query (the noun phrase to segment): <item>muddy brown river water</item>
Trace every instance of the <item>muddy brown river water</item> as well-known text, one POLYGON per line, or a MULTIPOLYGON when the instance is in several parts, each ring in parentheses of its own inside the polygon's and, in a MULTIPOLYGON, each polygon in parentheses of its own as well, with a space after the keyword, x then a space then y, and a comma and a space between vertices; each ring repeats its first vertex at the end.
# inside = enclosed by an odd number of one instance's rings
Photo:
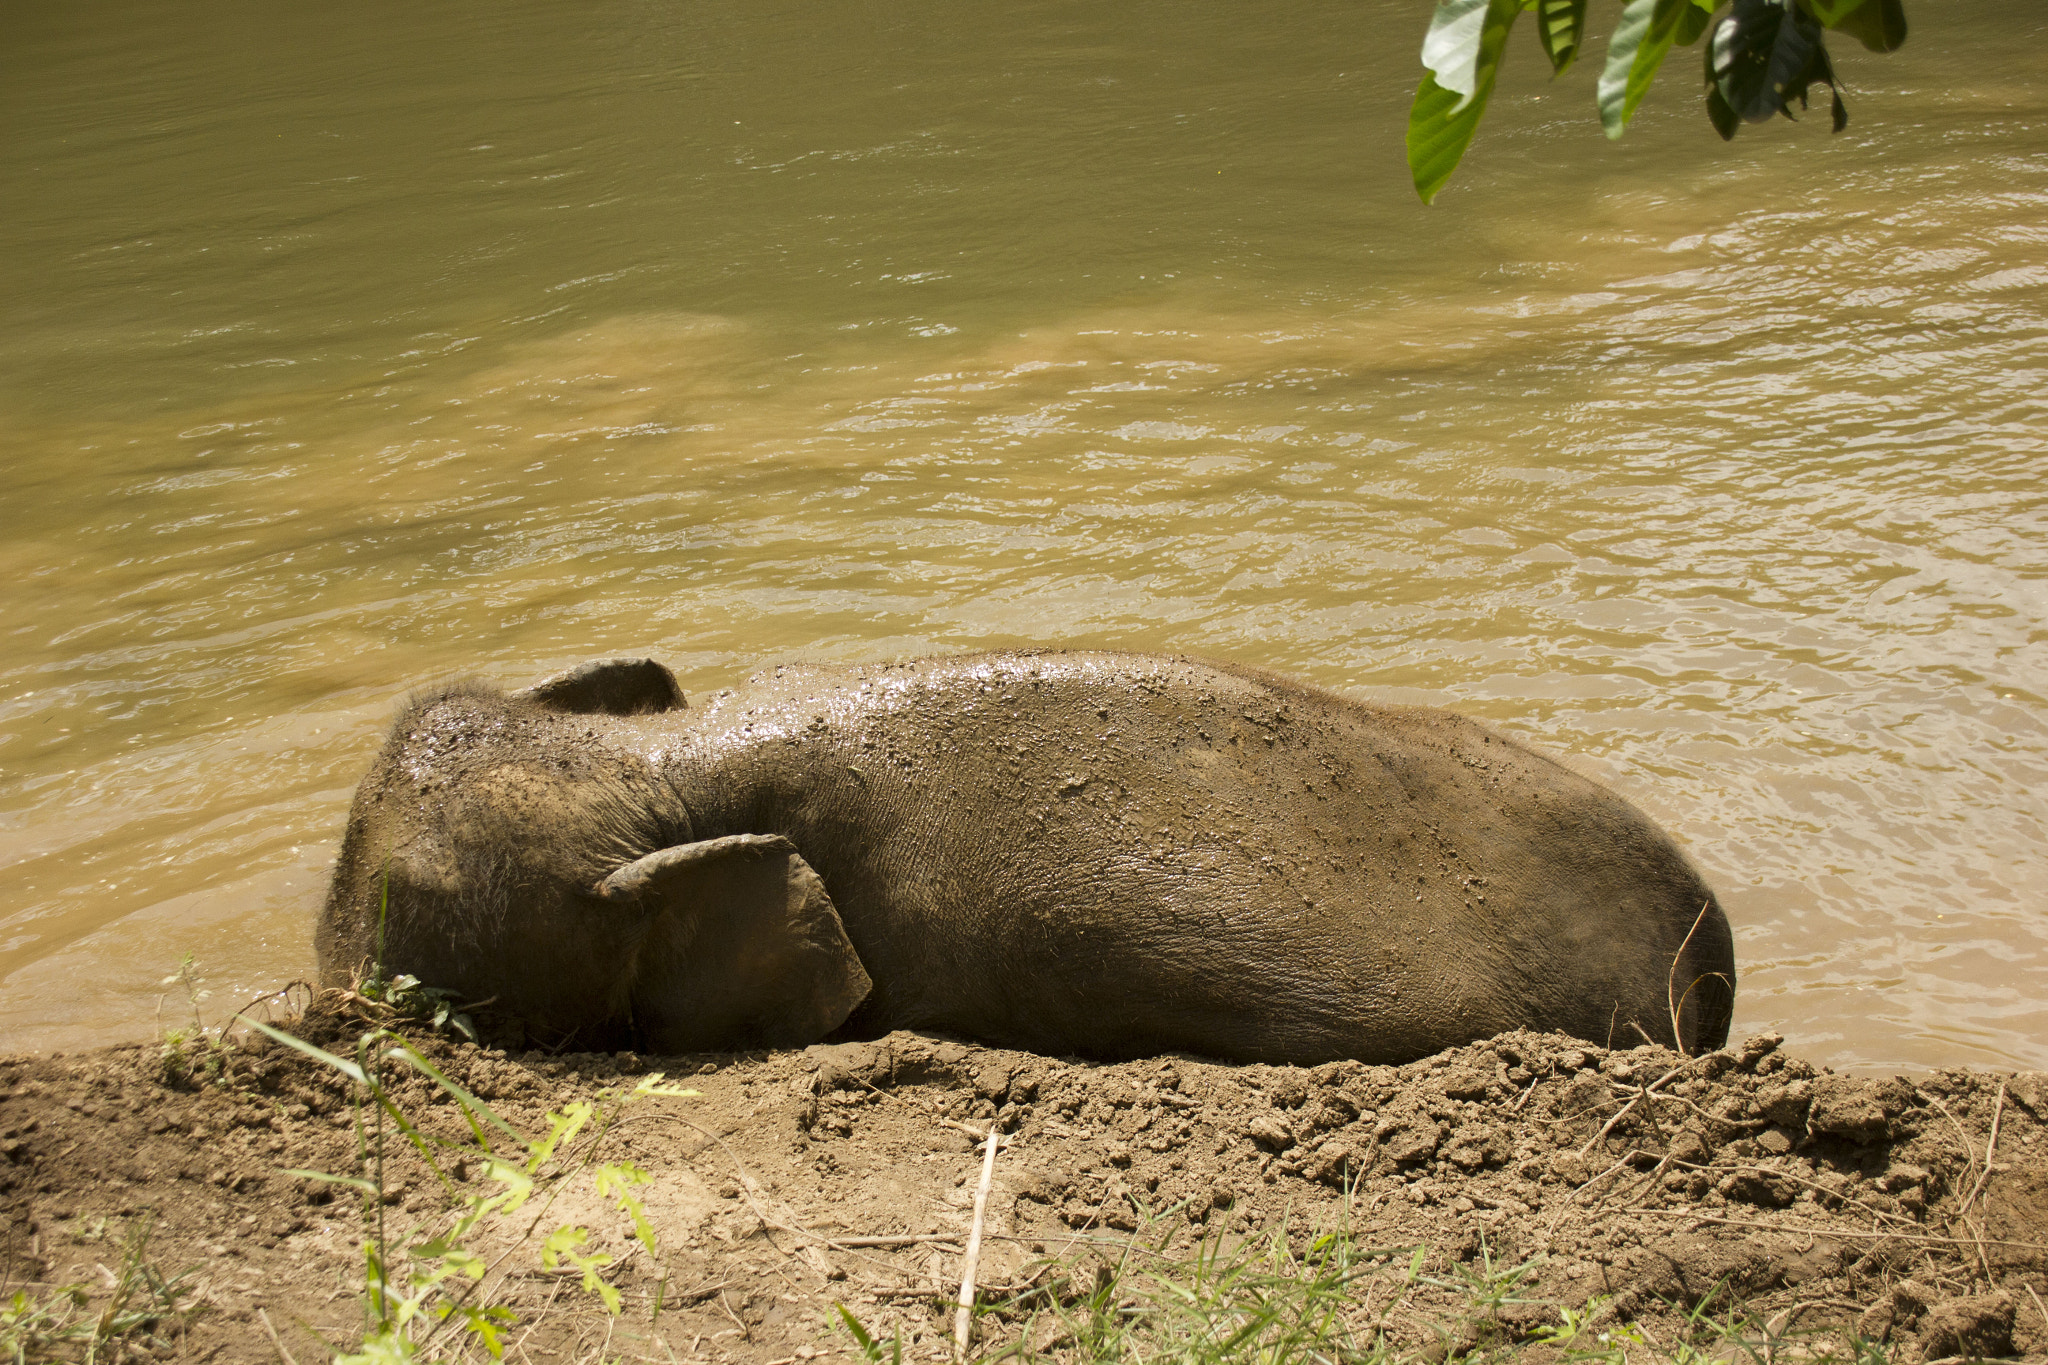
POLYGON ((1415 203, 1399 155, 1426 5, 1012 4, 998 24, 950 5, 361 5, 339 13, 115 0, 91 12, 10 4, 0 59, 0 468, 0 1049, 75 1047, 147 1033, 167 974, 192 953, 216 1014, 310 969, 310 924, 352 786, 406 688, 464 673, 515 685, 592 656, 652 652, 699 693, 779 658, 854 660, 1035 642, 1203 653, 1265 665, 1360 698, 1447 703, 1547 748, 1622 789, 1680 836, 1727 902, 1744 970, 1737 1028, 1781 1027, 1811 1059, 1848 1067, 2048 1066, 2048 12, 1987 0, 1915 6, 1916 34, 1895 57, 1839 52, 1854 123, 1831 139, 1823 116, 1713 139, 1682 53, 1623 143, 1600 138, 1587 69, 1550 85, 1525 33, 1479 145, 1434 210, 1415 203))

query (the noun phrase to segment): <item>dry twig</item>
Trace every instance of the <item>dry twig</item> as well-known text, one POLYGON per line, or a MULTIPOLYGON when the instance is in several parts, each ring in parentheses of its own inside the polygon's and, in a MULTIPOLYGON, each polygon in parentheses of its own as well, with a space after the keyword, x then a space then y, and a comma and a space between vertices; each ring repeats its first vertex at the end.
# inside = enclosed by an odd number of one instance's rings
POLYGON ((963 1263, 963 1272, 954 1324, 954 1357, 956 1361, 965 1361, 975 1295, 975 1285, 988 1197, 990 1190, 996 1153, 1001 1143, 1000 1124, 992 1120, 985 1139, 983 1167, 973 1206, 973 1216, 963 1263))
POLYGON ((1711 899, 1704 903, 1687 934, 1674 954, 1671 965, 1667 972, 1667 1004, 1676 1049, 1682 1057, 1689 1057, 1680 1027, 1680 1020, 1686 1000, 1697 986, 1710 976, 1716 976, 1727 982, 1727 976, 1717 972, 1707 974, 1695 979, 1683 994, 1674 997, 1676 968, 1685 951, 1713 903, 1711 899))
POLYGON ((1926 1245, 1951 1246, 1968 1248, 1991 1245, 2015 1247, 2040 1252, 2048 1252, 2048 1242, 2033 1242, 2003 1239, 1960 1238, 1892 1231, 1863 1231, 1771 1223, 1766 1221, 1733 1219, 1705 1215, 1693 1211, 1644 1208, 1626 1208, 1618 1211, 1624 1213, 1688 1219, 1699 1223, 1751 1228, 1820 1238, 1886 1241, 1895 1240, 1926 1245))
POLYGON ((751 1343, 751 1332, 748 1326, 730 1306, 723 1291, 720 1291, 716 1297, 716 1302, 721 1310, 738 1328, 743 1341, 751 1343))
POLYGON ((944 1244, 957 1243, 960 1239, 956 1233, 940 1233, 826 1238, 819 1234, 808 1234, 819 1238, 823 1245, 836 1249, 847 1249, 868 1247, 879 1248, 928 1244, 944 1244))
POLYGON ((2001 1080, 1982 1162, 1982 1170, 1976 1182, 1957 1210, 1957 1217, 1967 1214, 1983 1190, 1991 1175, 1993 1158, 1999 1139, 2003 1112, 2007 1094, 2007 1083, 2001 1080))
POLYGON ((1606 1121, 1602 1128, 1580 1148, 1578 1154, 1583 1156, 1606 1137, 1609 1132, 1639 1103, 1648 1098, 1677 1098, 1655 1095, 1659 1088, 1683 1071, 1689 1068, 1697 1058, 1688 1058, 1668 1070, 1654 1082, 1638 1087, 1636 1095, 1625 1105, 1606 1121))
POLYGON ((259 1307, 256 1311, 258 1316, 278 1353, 285 1365, 297 1365, 297 1362, 285 1346, 263 1308, 259 1307))

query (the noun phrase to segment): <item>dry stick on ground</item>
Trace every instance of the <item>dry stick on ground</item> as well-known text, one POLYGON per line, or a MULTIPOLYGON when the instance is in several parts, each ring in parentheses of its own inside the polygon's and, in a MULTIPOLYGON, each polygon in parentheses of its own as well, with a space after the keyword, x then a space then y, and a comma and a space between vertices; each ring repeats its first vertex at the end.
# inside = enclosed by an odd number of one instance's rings
POLYGON ((297 1365, 296 1360, 286 1348, 263 1308, 258 1307, 257 1314, 266 1332, 269 1336, 284 1365, 297 1365))
POLYGON ((975 1282, 988 1197, 990 1190, 996 1153, 1001 1142, 1000 1123, 992 1118, 985 1140, 983 1166, 974 1201, 973 1216, 963 1263, 963 1273, 954 1325, 954 1360, 964 1362, 972 1321, 972 1309, 975 1297, 975 1282))
MULTIPOLYGON (((771 1221, 752 1193, 753 1178, 734 1152, 715 1134, 679 1115, 668 1113, 656 1113, 639 1116, 642 1121, 667 1120, 681 1124, 695 1131, 721 1150, 732 1163, 740 1176, 740 1187, 763 1228, 785 1232, 884 1266, 893 1271, 900 1271, 900 1267, 877 1258, 861 1255, 860 1247, 882 1248, 958 1241, 954 1234, 915 1234, 898 1236, 833 1238, 798 1224, 771 1221)), ((786 1256, 790 1254, 775 1246, 771 1237, 768 1244, 779 1253, 786 1256)))
POLYGON ((1888 1213, 1873 1206, 1812 1181, 1804 1179, 1788 1171, 1748 1164, 1719 1165, 1679 1161, 1674 1164, 1684 1169, 1705 1173, 1719 1171, 1771 1175, 1788 1180, 1847 1205, 1853 1205, 1871 1215, 1874 1220, 1880 1223, 1885 1219, 1905 1222, 1903 1215, 1888 1213))
POLYGON ((927 1244, 946 1244, 959 1242, 959 1235, 952 1233, 918 1234, 825 1238, 819 1234, 810 1234, 819 1237, 824 1245, 838 1249, 848 1249, 866 1247, 878 1248, 927 1244))
POLYGON ((748 1326, 730 1306, 722 1290, 716 1297, 716 1302, 720 1308, 739 1330, 743 1341, 751 1343, 751 1332, 748 1326))
POLYGON ((834 1238, 798 1224, 772 1220, 753 1194, 754 1178, 730 1147, 716 1134, 677 1114, 656 1113, 638 1116, 639 1121, 668 1121, 681 1124, 695 1131, 721 1150, 732 1163, 740 1177, 739 1186, 762 1227, 805 1238, 834 1249, 847 1250, 864 1247, 880 1248, 959 1240, 955 1234, 914 1234, 866 1237, 834 1238))
MULTIPOLYGON (((957 1242, 962 1239, 951 1232, 913 1232, 899 1236, 846 1236, 837 1239, 799 1224, 782 1224, 772 1221, 754 1194, 754 1177, 720 1135, 694 1124, 679 1113, 645 1113, 642 1119, 666 1119, 704 1136, 725 1154, 739 1175, 739 1190, 746 1197, 762 1227, 806 1238, 838 1250, 855 1250, 861 1246, 880 1248, 887 1246, 917 1246, 926 1242, 957 1242)), ((770 1238, 767 1243, 783 1254, 787 1254, 770 1238)), ((976 1132, 963 1124, 954 1124, 954 1128, 962 1128, 967 1132, 976 1132)))
MULTIPOLYGON (((1660 1087, 1693 1064, 1696 1058, 1688 1058, 1667 1071, 1655 1081, 1645 1086, 1639 1086, 1636 1095, 1625 1105, 1606 1121, 1603 1127, 1579 1149, 1578 1155, 1583 1156, 1607 1136, 1614 1126, 1640 1102, 1653 1096, 1660 1087)), ((1661 1095, 1656 1098, 1669 1098, 1661 1095)))
POLYGON ((559 1294, 564 1281, 557 1279, 554 1284, 541 1308, 526 1325, 526 1330, 511 1349, 519 1351, 523 1356, 525 1342, 533 1333, 552 1310, 556 1298, 559 1294))
POLYGON ((1654 1099, 1681 1104, 1709 1123, 1739 1131, 1770 1127, 1769 1119, 1736 1120, 1708 1112, 1689 1099, 1675 1094, 1656 1094, 1654 1099))
POLYGON ((1686 1219, 1705 1224, 1753 1228, 1776 1232, 1829 1239, 1894 1240, 1927 1245, 1973 1248, 1993 1245, 2019 1248, 2048 1253, 2048 1242, 2034 1242, 2005 1239, 1962 1238, 1891 1231, 1863 1231, 1810 1226, 1802 1224, 1777 1224, 1764 1221, 1722 1218, 1685 1210, 1670 1210, 1638 1207, 1617 1210, 1621 1213, 1686 1219))
MULTIPOLYGON (((1000 1285, 976 1285, 977 1297, 983 1294, 1011 1297, 1027 1294, 1044 1286, 1046 1266, 1029 1278, 1000 1285)), ((880 1298, 905 1298, 930 1297, 933 1289, 927 1284, 873 1285, 862 1286, 862 1292, 880 1298)))
POLYGON ((1967 1214, 1985 1187, 1992 1172, 1992 1161, 1999 1139, 2003 1111, 2007 1094, 2007 1083, 2001 1080, 1982 1163, 1982 1171, 1971 1190, 1957 1210, 1957 1217, 1967 1214))
POLYGON ((1727 978, 1722 973, 1709 973, 1695 979, 1688 987, 1685 993, 1674 998, 1676 967, 1712 904, 1711 898, 1702 907, 1674 955, 1667 973, 1667 1003, 1675 1046, 1681 1056, 1689 1057, 1680 1027, 1680 1020, 1685 1001, 1699 984, 1709 976, 1721 976, 1724 982, 1727 978))
MULTIPOLYGON (((695 1131, 719 1148, 733 1164, 740 1177, 739 1187, 763 1228, 809 1236, 821 1241, 828 1240, 806 1229, 786 1226, 771 1219, 754 1195, 755 1180, 736 1154, 718 1135, 679 1115, 671 1113, 662 1113, 642 1116, 649 1119, 662 1119, 681 1124, 695 1131)), ((770 1246, 780 1254, 787 1255, 780 1247, 775 1247, 772 1239, 768 1239, 770 1246)))
MULTIPOLYGON (((1988 1282, 1992 1279, 1985 1242, 1980 1229, 1972 1227, 1962 1214, 1969 1204, 1967 1200, 1955 1213, 1950 1214, 1944 1225, 1952 1227, 1960 1220, 1964 1230, 1972 1233, 1981 1267, 1988 1282)), ((1977 1164, 1977 1158, 1964 1130, 1954 1115, 1938 1098, 1916 1089, 1916 1095, 1924 1098, 1942 1113, 1956 1131, 1965 1156, 1966 1168, 1977 1164)), ((1991 1158, 1990 1148, 1988 1144, 1983 1160, 1985 1174, 1988 1178, 1991 1158)), ((2000 1111, 2006 1086, 2001 1081, 2000 1098, 2000 1111)), ((1994 1142, 1996 1137, 1996 1118, 1991 1136, 1994 1142)))
POLYGON ((1977 1160, 1974 1148, 1967 1138, 1967 1134, 1953 1114, 1938 1098, 1923 1091, 1916 1090, 1916 1094, 1934 1106, 1948 1121, 1955 1130, 1962 1148, 1968 1165, 1975 1165, 1977 1160))

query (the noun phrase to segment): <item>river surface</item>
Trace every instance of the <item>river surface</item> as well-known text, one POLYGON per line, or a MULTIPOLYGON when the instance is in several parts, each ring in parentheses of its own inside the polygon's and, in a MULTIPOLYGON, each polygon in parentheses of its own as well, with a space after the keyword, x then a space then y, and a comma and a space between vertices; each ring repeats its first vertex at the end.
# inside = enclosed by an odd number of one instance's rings
POLYGON ((1884 59, 1837 43, 1854 123, 1830 138, 1824 111, 1717 141, 1699 110, 1696 53, 1680 53, 1623 143, 1600 138, 1588 68, 1550 85, 1524 32, 1479 145, 1433 210, 1414 202, 1399 150, 1427 7, 1413 0, 1004 6, 595 2, 306 9, 115 0, 89 10, 9 1, 0 60, 0 459, 0 1049, 69 1048, 133 1038, 190 1015, 183 990, 160 984, 191 953, 210 1019, 311 970, 310 928, 353 786, 407 688, 467 673, 515 686, 594 656, 651 652, 702 693, 777 659, 863 660, 1030 643, 1193 652, 1265 665, 1359 698, 1454 705, 1615 784, 1680 838, 1727 902, 1743 967, 1737 1029, 1780 1028, 1814 1059, 1859 1069, 2048 1063, 2048 12, 2000 0, 1915 5, 1912 42, 1884 59))

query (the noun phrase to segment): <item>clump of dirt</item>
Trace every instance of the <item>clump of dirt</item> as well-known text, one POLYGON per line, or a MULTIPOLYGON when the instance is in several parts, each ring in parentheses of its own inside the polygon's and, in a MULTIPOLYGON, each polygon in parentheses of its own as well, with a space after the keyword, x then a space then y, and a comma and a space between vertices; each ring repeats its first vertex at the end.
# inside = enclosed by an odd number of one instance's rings
MULTIPOLYGON (((1377 1308, 1360 1280, 1359 1324, 1398 1348, 1457 1354, 1489 1330, 1512 1342, 1584 1306, 1668 1345, 1687 1331, 1686 1314, 1736 1301, 1775 1330, 1854 1330, 1910 1359, 2048 1353, 2048 1076, 1948 1071, 1914 1080, 1844 1078, 1787 1055, 1775 1034, 1690 1060, 1653 1047, 1611 1051, 1555 1035, 1514 1033, 1404 1066, 1231 1066, 1179 1055, 1112 1065, 990 1049, 921 1034, 786 1053, 682 1057, 513 1054, 427 1036, 415 1041, 429 1061, 525 1132, 547 1132, 547 1112, 659 1070, 702 1093, 628 1104, 598 1138, 605 1159, 637 1163, 652 1253, 612 1199, 568 1192, 536 1218, 537 1235, 573 1220, 622 1298, 616 1319, 581 1287, 579 1271, 494 1242, 480 1297, 517 1313, 504 1338, 508 1359, 644 1358, 769 1364, 857 1354, 834 1309, 843 1303, 876 1334, 903 1333, 911 1358, 943 1353, 982 1164, 974 1133, 1001 1128, 978 1277, 985 1303, 1041 1287, 1136 1240, 1155 1259, 1277 1234, 1301 1249, 1334 1228, 1385 1260, 1377 1308), (1473 1324, 1473 1284, 1509 1285, 1473 1324)), ((316 1061, 253 1037, 174 1086, 154 1045, 0 1062, 0 1270, 7 1294, 73 1283, 104 1296, 125 1230, 149 1221, 148 1257, 167 1276, 190 1271, 180 1314, 123 1339, 132 1358, 308 1362, 361 1339, 364 1206, 352 1190, 288 1172, 363 1173, 352 1083, 316 1061)), ((388 1148, 384 1217, 392 1230, 442 1219, 451 1197, 400 1144, 388 1148)), ((417 1074, 396 1091, 429 1131, 462 1135, 460 1107, 417 1074)), ((1022 1311, 983 1319, 984 1350, 1032 1328, 1022 1311)), ((347 1044, 343 1020, 309 1018, 306 1030, 347 1044)), ((485 1178, 457 1168, 457 1196, 485 1178)))

